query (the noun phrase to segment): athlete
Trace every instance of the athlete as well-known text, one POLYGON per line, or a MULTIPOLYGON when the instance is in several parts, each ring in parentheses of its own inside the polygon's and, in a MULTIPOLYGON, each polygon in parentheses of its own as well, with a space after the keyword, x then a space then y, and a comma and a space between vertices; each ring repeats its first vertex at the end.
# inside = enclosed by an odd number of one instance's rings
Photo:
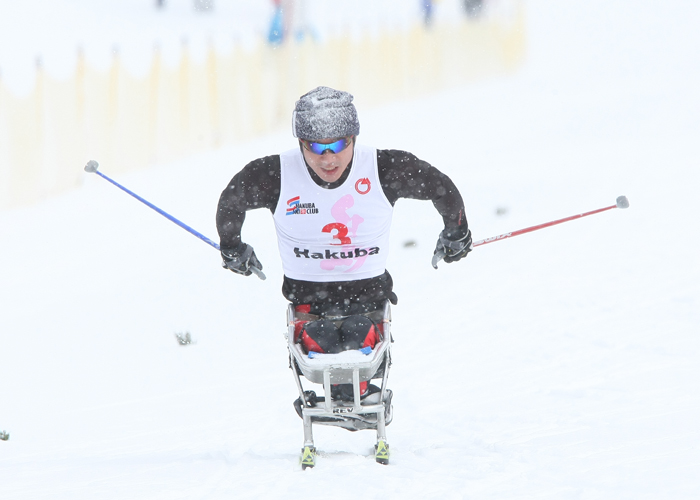
POLYGON ((444 227, 439 236, 435 251, 448 263, 460 260, 472 250, 472 240, 459 191, 448 177, 426 162, 405 151, 376 149, 356 142, 360 128, 352 94, 320 86, 299 98, 293 113, 293 134, 299 141, 298 148, 252 161, 236 174, 219 198, 217 222, 224 268, 247 277, 263 267, 251 246, 241 241, 241 230, 247 210, 267 208, 273 215, 284 272, 282 294, 301 312, 319 316, 318 320, 307 323, 297 334, 306 351, 332 353, 374 345, 377 340, 376 327, 364 313, 383 309, 386 299, 397 305, 392 279, 385 267, 393 207, 399 198, 430 200, 443 219, 444 227), (345 319, 338 327, 338 318, 345 319))

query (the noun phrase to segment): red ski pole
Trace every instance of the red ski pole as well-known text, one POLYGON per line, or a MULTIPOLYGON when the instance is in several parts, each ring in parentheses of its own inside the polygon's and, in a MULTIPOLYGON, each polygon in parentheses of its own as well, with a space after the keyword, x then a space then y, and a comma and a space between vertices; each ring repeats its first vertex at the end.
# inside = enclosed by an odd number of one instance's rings
MULTIPOLYGON (((625 196, 619 196, 616 200, 616 204, 606 207, 583 213, 557 220, 537 225, 492 237, 480 240, 472 244, 472 248, 527 233, 580 218, 616 208, 624 209, 629 207, 629 202, 625 196)), ((443 252, 437 252, 433 258, 433 267, 437 269, 437 263, 445 256, 443 252)))

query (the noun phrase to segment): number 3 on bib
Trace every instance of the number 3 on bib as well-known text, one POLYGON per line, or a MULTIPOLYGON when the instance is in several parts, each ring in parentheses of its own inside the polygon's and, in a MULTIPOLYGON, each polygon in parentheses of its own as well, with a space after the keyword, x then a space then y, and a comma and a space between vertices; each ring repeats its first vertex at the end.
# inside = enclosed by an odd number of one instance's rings
POLYGON ((338 231, 333 235, 333 239, 339 240, 339 243, 330 243, 336 245, 348 245, 352 243, 350 238, 347 236, 348 232, 348 227, 344 224, 336 222, 328 224, 322 228, 322 232, 326 233, 330 233, 334 230, 338 231))

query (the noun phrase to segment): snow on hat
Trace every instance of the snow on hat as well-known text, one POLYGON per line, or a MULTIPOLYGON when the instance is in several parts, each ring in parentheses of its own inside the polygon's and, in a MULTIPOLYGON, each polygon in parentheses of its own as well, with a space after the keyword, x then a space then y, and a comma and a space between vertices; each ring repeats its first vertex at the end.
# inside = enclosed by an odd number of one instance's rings
POLYGON ((328 87, 320 86, 302 96, 296 103, 293 115, 293 135, 298 138, 311 141, 317 141, 327 139, 344 137, 359 134, 359 123, 355 107, 352 103, 353 97, 350 93, 333 89, 328 87))

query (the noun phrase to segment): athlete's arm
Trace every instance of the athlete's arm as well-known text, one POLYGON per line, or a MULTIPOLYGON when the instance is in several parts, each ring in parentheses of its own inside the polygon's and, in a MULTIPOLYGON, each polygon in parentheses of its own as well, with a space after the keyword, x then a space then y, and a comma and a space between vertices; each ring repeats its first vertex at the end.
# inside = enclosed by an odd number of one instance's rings
POLYGON ((220 238, 220 245, 222 249, 229 249, 236 248, 241 242, 241 230, 245 217, 245 211, 261 208, 268 208, 273 212, 278 202, 281 184, 280 171, 280 155, 272 155, 252 161, 236 174, 222 193, 219 200, 216 219, 217 228, 220 238))
POLYGON ((380 181, 385 194, 392 205, 400 198, 405 198, 423 200, 431 200, 437 211, 442 217, 446 229, 459 229, 459 233, 466 233, 468 227, 462 198, 457 188, 450 178, 428 163, 405 151, 393 150, 378 150, 377 156, 380 181))

